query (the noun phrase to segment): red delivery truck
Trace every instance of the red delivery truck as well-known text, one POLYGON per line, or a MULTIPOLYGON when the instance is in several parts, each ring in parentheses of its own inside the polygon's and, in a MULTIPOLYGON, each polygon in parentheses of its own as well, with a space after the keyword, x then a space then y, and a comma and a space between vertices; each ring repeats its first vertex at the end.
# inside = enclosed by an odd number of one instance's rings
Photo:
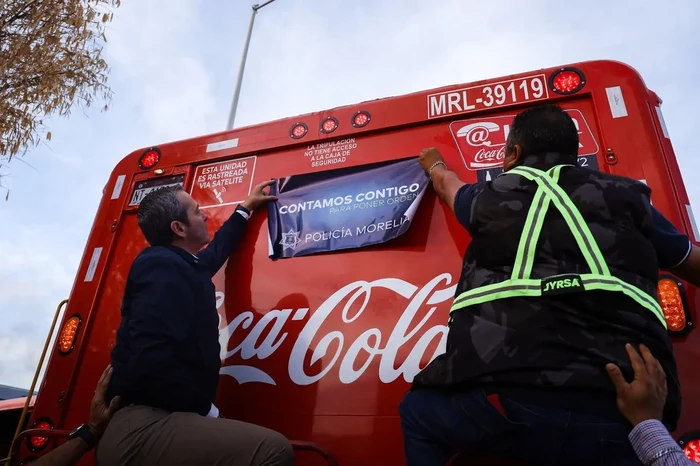
MULTIPOLYGON (((255 185, 266 179, 324 175, 328 170, 351 170, 414 157, 425 147, 436 146, 465 183, 492 179, 500 173, 509 126, 516 112, 536 103, 554 102, 568 111, 579 128, 579 165, 644 181, 652 188, 652 204, 696 243, 698 231, 661 110, 661 101, 631 66, 602 59, 365 102, 180 141, 159 144, 134 151, 117 164, 107 182, 70 296, 57 328, 58 338, 48 353, 46 372, 34 404, 29 402, 19 430, 38 428, 56 430, 57 435, 24 433, 16 439, 12 464, 25 463, 59 445, 65 432, 86 421, 96 381, 109 361, 120 319, 120 303, 131 262, 147 244, 138 227, 136 213, 140 201, 151 191, 180 183, 206 211, 211 232, 218 228, 255 185)), ((295 441, 297 464, 313 466, 329 464, 379 466, 404 464, 402 438, 397 408, 413 377, 445 348, 449 310, 469 237, 446 206, 439 202, 429 185, 422 191, 410 184, 388 196, 420 196, 418 208, 406 214, 411 226, 383 225, 381 234, 401 226, 402 232, 386 241, 319 253, 295 254, 306 239, 294 231, 283 231, 274 239, 264 209, 251 217, 245 239, 214 278, 220 322, 221 366, 217 405, 225 416, 268 426, 295 441)), ((700 334, 692 330, 699 302, 698 290, 669 275, 659 277, 660 299, 674 344, 682 386, 683 412, 675 436, 690 455, 700 455, 700 379, 692 375, 700 364, 700 334)), ((348 203, 330 200, 324 209, 361 209, 360 199, 348 203)), ((318 232, 329 243, 341 233, 318 232)), ((381 197, 376 193, 361 200, 371 203, 381 197)), ((94 464, 90 453, 79 464, 94 464)))

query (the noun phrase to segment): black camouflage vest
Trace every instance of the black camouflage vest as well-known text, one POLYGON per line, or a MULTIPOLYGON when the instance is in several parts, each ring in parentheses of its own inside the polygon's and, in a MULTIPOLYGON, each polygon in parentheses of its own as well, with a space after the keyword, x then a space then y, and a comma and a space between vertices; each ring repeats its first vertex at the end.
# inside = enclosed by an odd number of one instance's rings
MULTIPOLYGON (((606 291, 588 291, 558 296, 508 298, 467 307, 453 312, 446 351, 415 378, 416 385, 457 387, 475 385, 512 386, 552 388, 563 387, 578 391, 614 394, 614 388, 604 369, 606 363, 613 362, 619 365, 631 381, 631 367, 624 347, 625 343, 645 343, 662 364, 668 377, 668 399, 664 421, 673 429, 680 414, 680 391, 671 341, 658 318, 621 293, 606 291)), ((591 231, 612 274, 656 298, 658 271, 656 254, 650 239, 652 225, 649 187, 634 180, 574 166, 562 168, 558 184, 570 197, 591 231)), ((471 207, 470 226, 471 242, 464 258, 462 271, 455 296, 470 290, 510 279, 520 238, 537 185, 521 176, 506 175, 480 185, 471 207)), ((560 212, 549 207, 535 252, 532 279, 570 273, 583 274, 590 271, 576 242, 560 212)), ((543 170, 576 160, 555 154, 526 157, 524 165, 543 170)))

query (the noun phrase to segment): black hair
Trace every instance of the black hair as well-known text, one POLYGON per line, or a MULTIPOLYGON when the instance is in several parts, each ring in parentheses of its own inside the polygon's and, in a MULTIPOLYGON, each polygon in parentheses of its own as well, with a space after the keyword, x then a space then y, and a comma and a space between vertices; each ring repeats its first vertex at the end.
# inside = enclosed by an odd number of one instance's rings
POLYGON ((189 226, 186 208, 182 204, 176 193, 184 190, 179 184, 177 186, 164 188, 152 192, 146 195, 139 205, 137 216, 139 226, 148 242, 152 246, 157 246, 168 245, 172 243, 174 234, 171 229, 171 223, 174 221, 179 221, 189 226))
POLYGON ((556 105, 544 104, 529 108, 516 115, 511 126, 505 150, 509 152, 516 143, 522 147, 522 156, 534 155, 546 153, 559 153, 563 155, 577 156, 579 144, 578 131, 572 119, 567 112, 556 105))

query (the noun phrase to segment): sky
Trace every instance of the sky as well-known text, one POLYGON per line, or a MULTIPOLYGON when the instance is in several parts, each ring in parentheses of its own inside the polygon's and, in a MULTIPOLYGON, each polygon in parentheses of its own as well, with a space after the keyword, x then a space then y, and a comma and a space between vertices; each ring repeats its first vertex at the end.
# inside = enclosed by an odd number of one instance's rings
MULTIPOLYGON (((663 10, 649 0, 588 0, 584 9, 575 2, 547 0, 493 0, 486 2, 458 0, 278 0, 259 11, 256 21, 235 126, 243 126, 373 99, 592 59, 616 59, 634 66, 663 101, 664 116, 693 206, 700 206, 700 186, 692 177, 700 171, 700 157, 694 153, 692 117, 700 106, 700 93, 694 85, 700 83, 700 32, 694 20, 700 16, 698 0, 671 0, 663 10)), ((29 387, 58 302, 69 295, 104 186, 114 166, 131 151, 143 147, 224 130, 253 3, 247 0, 123 0, 108 28, 104 56, 111 68, 109 84, 115 93, 109 111, 75 109, 70 118, 51 118, 49 124, 53 139, 2 169, 4 185, 10 189, 9 200, 0 202, 0 384, 29 387)))

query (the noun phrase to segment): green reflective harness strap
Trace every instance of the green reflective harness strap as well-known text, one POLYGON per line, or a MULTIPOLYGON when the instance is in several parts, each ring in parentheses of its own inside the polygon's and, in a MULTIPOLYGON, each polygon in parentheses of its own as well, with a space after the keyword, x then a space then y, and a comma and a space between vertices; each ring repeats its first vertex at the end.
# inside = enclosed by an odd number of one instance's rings
MULTIPOLYGON (((513 279, 477 288, 461 294, 454 300, 450 313, 468 307, 500 299, 519 297, 542 297, 542 280, 538 279, 522 280, 511 280, 513 279)), ((659 304, 646 293, 616 277, 593 274, 584 274, 580 276, 584 291, 601 290, 606 291, 621 292, 655 315, 666 329, 666 322, 659 304)))
POLYGON ((537 183, 538 189, 535 194, 524 225, 510 279, 498 283, 487 285, 463 292, 455 298, 450 313, 450 322, 452 312, 468 307, 500 299, 516 297, 539 297, 543 295, 543 284, 550 292, 562 288, 573 288, 578 291, 600 290, 621 292, 655 315, 666 329, 665 319, 658 302, 649 295, 636 287, 610 274, 605 260, 590 230, 578 210, 564 190, 557 184, 560 171, 565 165, 558 165, 545 172, 529 167, 518 167, 500 175, 517 174, 537 183), (530 279, 537 244, 550 203, 552 201, 565 220, 579 247, 592 273, 578 275, 566 274, 540 279, 530 279))
MULTIPOLYGON (((523 279, 529 278, 534 262, 534 253, 544 220, 551 201, 550 197, 546 196, 546 191, 542 189, 538 189, 535 194, 525 222, 519 243, 511 276, 511 280, 523 279)), ((562 166, 557 166, 547 171, 552 173, 553 179, 557 181, 561 170, 562 166)))
POLYGON ((608 291, 621 292, 635 301, 641 306, 653 313, 660 321, 665 328, 667 327, 665 318, 662 310, 658 302, 652 297, 638 288, 614 276, 603 276, 592 274, 583 274, 581 276, 585 290, 603 290, 608 291))
POLYGON ((574 236, 581 251, 592 273, 608 276, 610 275, 606 262, 585 221, 576 207, 562 188, 556 184, 542 171, 529 167, 518 167, 510 171, 537 183, 540 189, 544 189, 565 220, 571 232, 574 236))
POLYGON ((537 297, 541 296, 541 281, 537 279, 532 280, 518 279, 511 279, 501 282, 484 286, 462 293, 455 299, 451 308, 450 313, 463 308, 503 298, 528 296, 533 297, 537 297))

